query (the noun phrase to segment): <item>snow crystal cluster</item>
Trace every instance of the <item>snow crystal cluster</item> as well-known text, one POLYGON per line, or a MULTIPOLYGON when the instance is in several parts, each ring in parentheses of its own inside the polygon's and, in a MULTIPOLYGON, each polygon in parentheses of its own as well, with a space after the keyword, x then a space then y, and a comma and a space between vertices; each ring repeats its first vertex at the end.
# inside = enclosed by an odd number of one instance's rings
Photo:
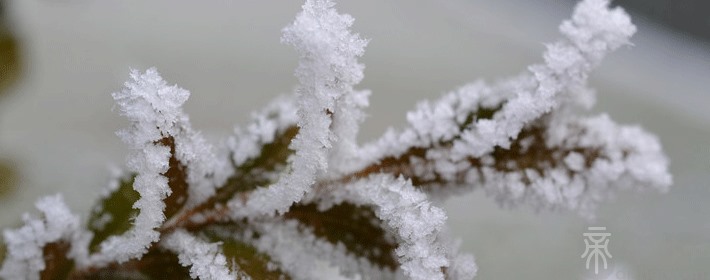
MULTIPOLYGON (((378 140, 360 146, 356 140, 370 91, 354 89, 363 77, 364 65, 358 61, 369 41, 350 31, 353 17, 337 13, 333 0, 307 0, 294 22, 283 30, 282 42, 294 46, 300 58, 295 73, 300 83, 294 95, 280 97, 252 116, 252 123, 236 131, 222 146, 214 147, 192 128, 182 106, 190 92, 165 82, 155 69, 133 71, 123 90, 113 94, 121 114, 129 120, 130 126, 117 134, 132 150, 126 164, 137 199, 131 202, 136 215, 125 219, 130 227, 104 236, 91 228, 83 228, 81 218, 69 212, 60 195, 43 198, 36 204, 43 217, 24 216, 25 226, 3 233, 8 252, 0 273, 4 279, 39 279, 52 261, 69 260, 68 275, 78 278, 103 270, 136 268, 149 252, 174 255, 176 264, 188 268, 189 277, 203 279, 241 279, 260 278, 249 266, 258 262, 226 249, 226 239, 240 244, 265 256, 264 270, 297 279, 320 279, 322 271, 332 271, 347 279, 472 279, 478 270, 472 255, 458 252, 457 241, 447 235, 445 212, 431 202, 462 191, 481 189, 505 206, 529 205, 536 209, 569 209, 591 217, 596 207, 618 189, 665 190, 671 185, 668 162, 656 137, 635 126, 619 126, 606 115, 580 116, 594 104, 594 92, 587 87, 587 76, 606 54, 627 44, 636 29, 623 9, 609 7, 608 0, 584 0, 577 5, 571 19, 560 24, 561 39, 548 45, 541 64, 532 65, 524 73, 498 83, 472 82, 432 102, 424 101, 406 115, 410 126, 400 130, 391 129, 378 140), (393 258, 399 265, 394 269, 350 251, 345 241, 332 242, 305 222, 288 216, 294 206, 316 205, 312 218, 345 204, 372 211, 385 241, 394 244, 391 252, 371 251, 393 258), (47 258, 51 248, 59 248, 59 256, 47 258), (89 249, 89 242, 97 242, 95 249, 89 249)), ((108 210, 92 223, 103 229, 120 218, 108 210)), ((103 199, 107 201, 123 190, 116 182, 103 199)))
POLYGON ((4 279, 40 279, 40 272, 46 268, 44 248, 49 244, 69 244, 69 248, 63 253, 79 262, 86 261, 87 255, 81 246, 87 246, 88 240, 86 234, 80 230, 80 220, 78 216, 71 213, 67 207, 61 195, 43 197, 35 203, 37 208, 42 213, 42 217, 38 218, 25 214, 23 218, 25 225, 18 229, 5 231, 3 236, 8 248, 8 256, 0 271, 0 276, 4 279))
POLYGON ((236 275, 229 271, 227 264, 227 258, 222 254, 218 243, 208 243, 194 236, 183 230, 179 230, 167 236, 161 243, 166 248, 177 253, 181 265, 190 267, 190 276, 194 278, 205 279, 237 279, 236 275))

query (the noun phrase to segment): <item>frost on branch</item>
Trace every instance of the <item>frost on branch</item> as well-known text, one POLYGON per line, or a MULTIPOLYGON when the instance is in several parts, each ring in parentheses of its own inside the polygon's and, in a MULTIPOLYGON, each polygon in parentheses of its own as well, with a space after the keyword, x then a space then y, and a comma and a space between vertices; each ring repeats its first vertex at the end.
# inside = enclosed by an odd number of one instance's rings
POLYGON ((541 64, 534 65, 518 76, 493 84, 472 82, 432 102, 424 101, 406 115, 410 126, 400 131, 390 130, 378 140, 360 147, 356 140, 370 92, 353 89, 362 79, 364 66, 357 61, 368 42, 349 30, 354 19, 337 13, 331 0, 307 0, 293 24, 284 29, 282 41, 295 47, 300 58, 296 74, 300 84, 295 94, 280 97, 252 116, 252 122, 215 149, 193 130, 181 107, 190 95, 186 90, 167 84, 153 68, 144 73, 133 71, 123 90, 113 95, 122 115, 131 122, 128 128, 117 133, 131 149, 127 172, 119 171, 82 228, 79 218, 69 212, 59 196, 44 198, 36 204, 44 216, 37 218, 25 216, 25 226, 4 232, 7 254, 0 276, 11 279, 330 279, 336 275, 351 279, 472 279, 478 270, 472 255, 458 252, 457 241, 447 236, 445 212, 430 202, 454 193, 480 188, 504 205, 530 205, 536 209, 569 209, 591 217, 596 207, 620 189, 667 190, 671 183, 667 159, 657 138, 638 127, 615 124, 606 114, 592 116, 582 115, 594 105, 594 92, 586 86, 589 73, 607 53, 627 44, 635 28, 621 8, 610 9, 606 0, 586 0, 578 4, 571 19, 560 24, 562 39, 548 45, 541 64))

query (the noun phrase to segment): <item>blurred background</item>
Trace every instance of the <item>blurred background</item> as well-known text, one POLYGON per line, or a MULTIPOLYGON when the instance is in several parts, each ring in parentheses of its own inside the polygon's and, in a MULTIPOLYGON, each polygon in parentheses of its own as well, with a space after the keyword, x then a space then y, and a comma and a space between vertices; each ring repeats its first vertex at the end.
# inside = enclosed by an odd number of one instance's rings
MULTIPOLYGON (((62 192, 73 210, 84 214, 107 183, 110 166, 122 166, 127 149, 113 133, 127 124, 113 110, 111 93, 120 89, 131 67, 139 69, 156 66, 167 80, 193 92, 186 106, 194 126, 216 142, 230 134, 234 126, 246 123, 249 113, 279 94, 290 92, 297 83, 292 74, 296 64, 295 51, 279 43, 280 29, 293 20, 301 1, 249 0, 133 0, 111 1, 85 0, 1 0, 0 37, 0 226, 18 226, 22 212, 33 210, 33 202, 40 196, 62 192)), ((627 270, 617 278, 627 279, 630 272, 637 279, 710 279, 710 76, 710 4, 700 0, 620 0, 613 3, 627 7, 639 29, 632 46, 613 53, 593 75, 590 84, 598 90, 598 111, 607 112, 620 123, 639 124, 659 136, 670 159, 675 184, 669 193, 625 193, 601 207, 598 220, 589 222, 572 213, 532 213, 527 209, 501 209, 481 192, 459 197, 447 202, 451 232, 463 239, 462 249, 476 254, 480 279, 578 279, 585 274, 583 233, 589 225, 606 226, 611 235, 609 248, 613 263, 627 270)), ((406 112, 422 99, 432 99, 465 83, 481 78, 491 81, 520 73, 526 66, 540 61, 544 44, 557 38, 557 25, 570 15, 575 1, 476 0, 340 1, 339 10, 356 18, 354 29, 372 40, 362 61, 368 66, 361 87, 373 90, 368 120, 364 124, 361 141, 374 139, 389 126, 403 126, 406 112)))

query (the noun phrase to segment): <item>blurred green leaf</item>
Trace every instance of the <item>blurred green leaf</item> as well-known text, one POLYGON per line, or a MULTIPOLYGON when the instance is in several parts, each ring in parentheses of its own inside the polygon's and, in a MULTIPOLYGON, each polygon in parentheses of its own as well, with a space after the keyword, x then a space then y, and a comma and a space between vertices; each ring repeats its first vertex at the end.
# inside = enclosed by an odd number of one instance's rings
MULTIPOLYGON (((3 26, 0 26, 0 95, 4 92, 6 88, 16 81, 20 74, 20 66, 19 45, 12 33, 4 30, 3 26)), ((2 25, 1 21, 0 25, 2 25)))
POLYGON ((133 219, 140 211, 131 207, 140 197, 139 193, 133 189, 133 182, 136 175, 132 175, 127 178, 121 179, 118 188, 109 195, 101 200, 99 204, 94 209, 90 215, 87 227, 94 235, 90 243, 90 252, 96 252, 100 249, 99 244, 111 236, 122 234, 130 229, 133 224, 133 219))
POLYGON ((342 203, 323 212, 319 211, 316 204, 295 205, 285 214, 285 218, 298 220, 302 224, 311 228, 316 236, 323 238, 334 244, 341 243, 346 247, 348 251, 359 257, 363 257, 380 266, 394 270, 399 266, 397 259, 394 252, 397 246, 393 239, 382 227, 381 221, 376 217, 374 212, 370 207, 358 206, 347 203, 342 203))
POLYGON ((1 266, 5 259, 6 251, 7 250, 4 242, 1 238, 0 240, 0 266, 1 266))
POLYGON ((0 161, 0 198, 12 193, 16 187, 17 181, 17 171, 15 167, 11 163, 5 162, 0 161))

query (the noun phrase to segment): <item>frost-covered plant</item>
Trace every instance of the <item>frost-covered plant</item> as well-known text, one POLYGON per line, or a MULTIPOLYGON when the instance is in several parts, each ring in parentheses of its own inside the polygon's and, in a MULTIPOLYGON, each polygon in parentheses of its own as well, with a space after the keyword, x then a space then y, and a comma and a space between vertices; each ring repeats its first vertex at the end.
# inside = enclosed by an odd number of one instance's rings
POLYGON ((293 96, 280 97, 252 117, 254 121, 216 148, 190 127, 187 115, 180 109, 190 93, 163 80, 156 70, 134 71, 123 89, 112 96, 131 126, 117 133, 132 150, 127 161, 127 171, 120 174, 85 221, 70 212, 59 195, 40 199, 37 204, 41 217, 24 216, 25 226, 3 233, 8 252, 0 273, 4 279, 250 279, 307 279, 328 278, 335 274, 356 279, 472 279, 477 271, 473 256, 457 252, 457 242, 446 236, 446 213, 432 202, 460 192, 481 189, 504 205, 528 205, 536 209, 569 209, 591 217, 596 206, 618 189, 667 189, 671 183, 667 161, 656 138, 638 127, 617 125, 607 115, 581 116, 575 113, 587 110, 594 104, 593 92, 585 84, 589 73, 607 53, 625 45, 635 29, 624 10, 608 7, 608 0, 586 0, 578 4, 571 19, 560 24, 563 39, 547 45, 543 63, 531 66, 522 75, 491 85, 481 82, 470 83, 432 102, 424 101, 406 115, 410 127, 389 131, 378 140, 360 146, 355 139, 370 92, 354 89, 363 77, 363 66, 358 60, 368 42, 349 30, 354 18, 337 13, 331 0, 307 0, 296 20, 284 29, 282 41, 295 47, 301 59, 295 73, 301 83, 293 96))

